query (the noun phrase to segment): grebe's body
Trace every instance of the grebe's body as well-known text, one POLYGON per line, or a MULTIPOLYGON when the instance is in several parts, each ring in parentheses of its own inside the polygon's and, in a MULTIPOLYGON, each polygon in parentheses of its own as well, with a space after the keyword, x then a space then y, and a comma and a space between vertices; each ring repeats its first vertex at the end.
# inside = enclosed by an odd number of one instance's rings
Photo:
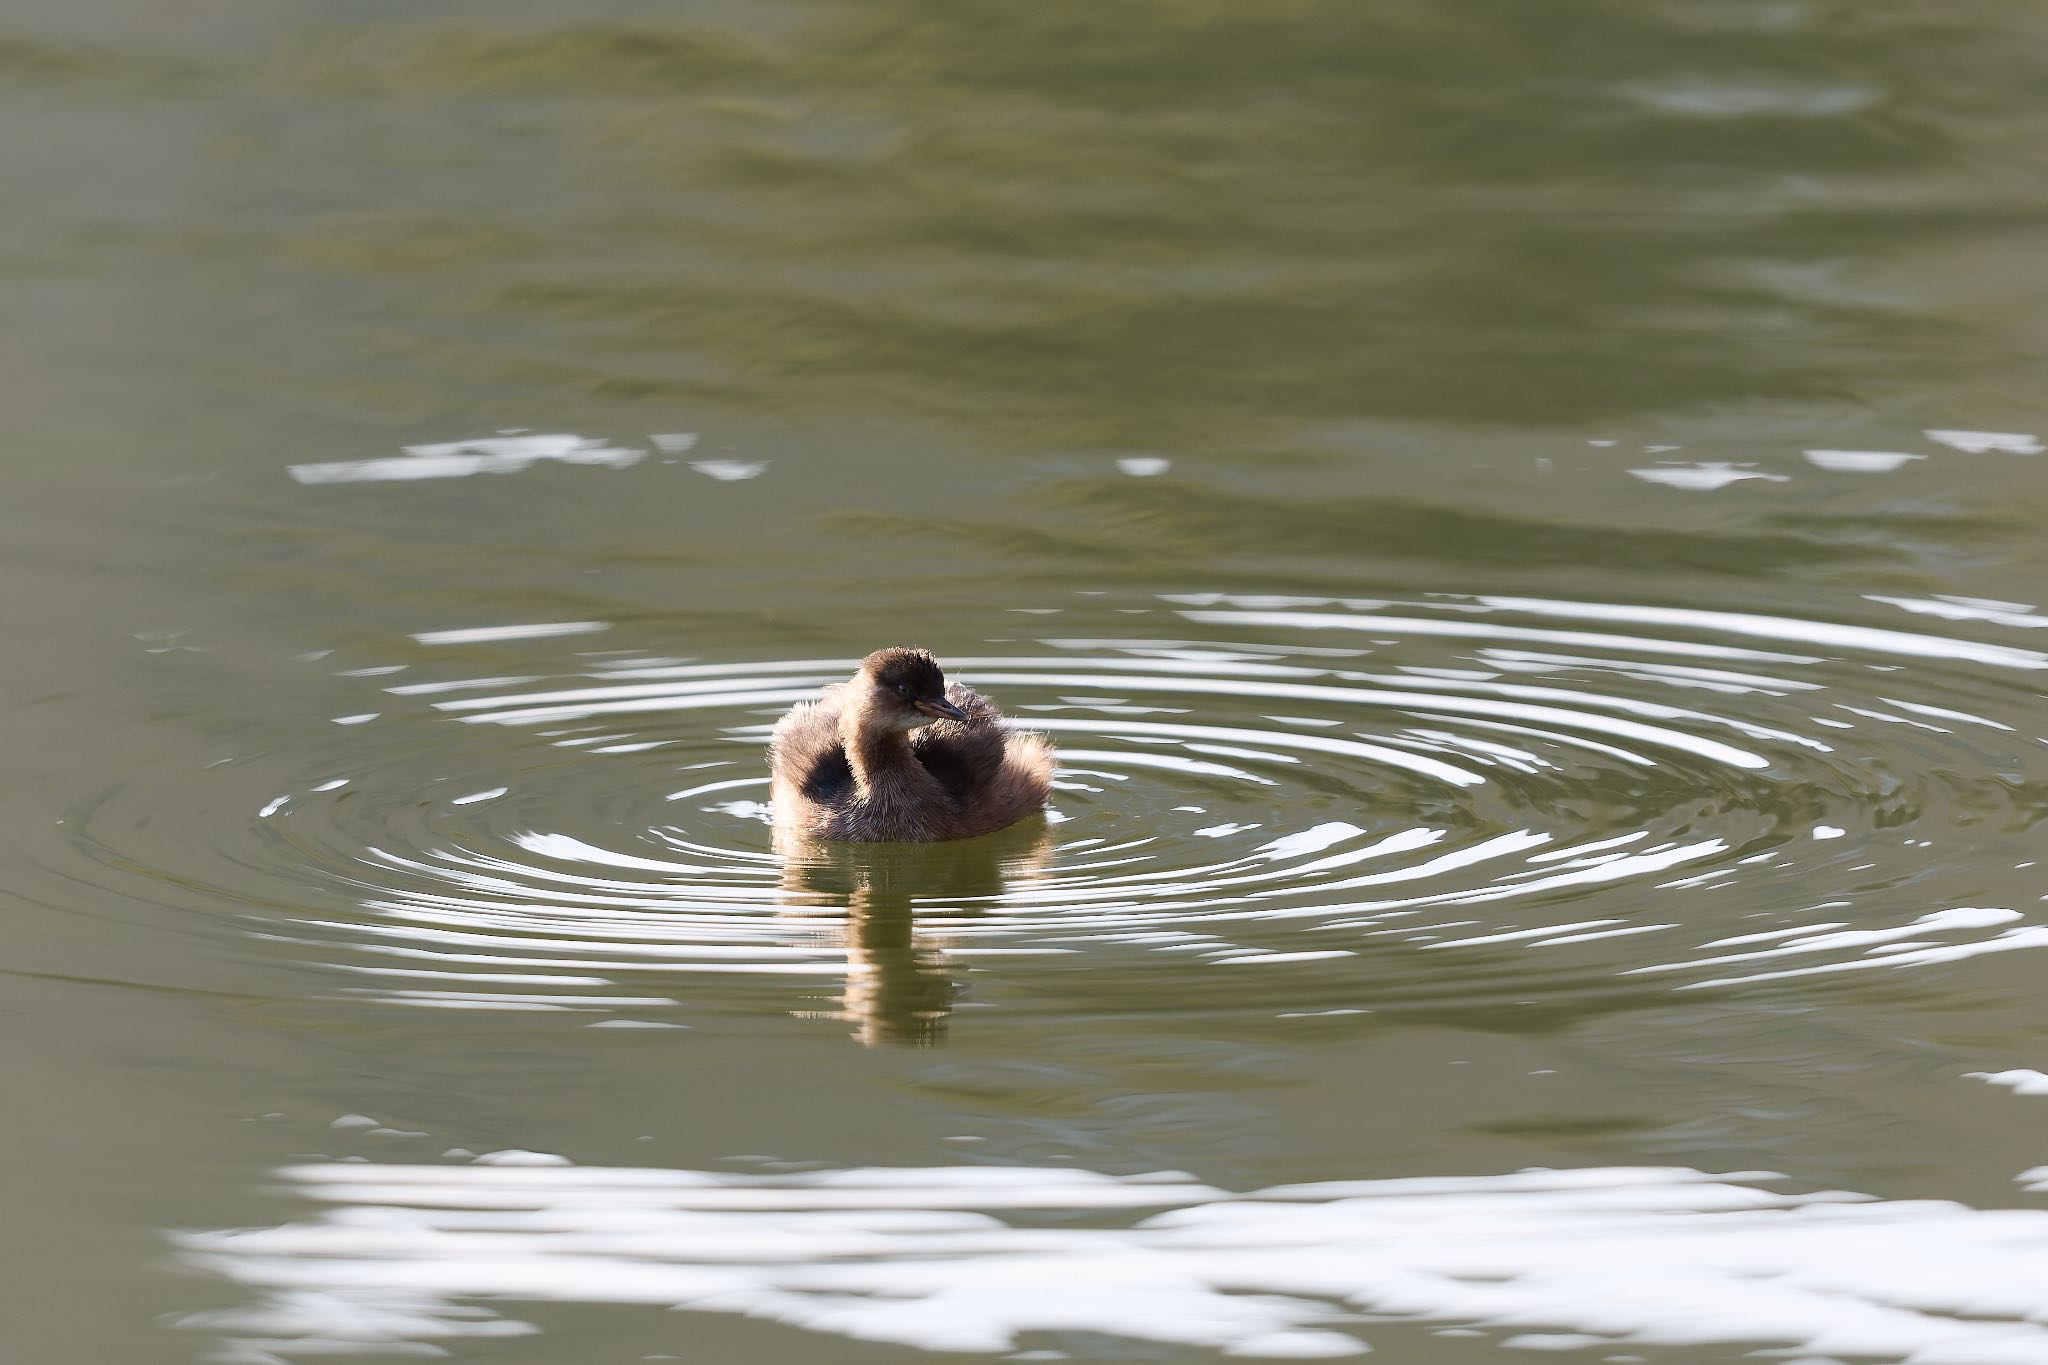
POLYGON ((1051 749, 1039 736, 1006 732, 995 704, 958 682, 948 685, 936 661, 922 650, 891 648, 869 655, 851 681, 827 686, 817 701, 797 704, 774 727, 770 748, 774 819, 779 830, 813 839, 872 842, 929 842, 993 833, 1043 808, 1049 795, 1054 762, 1051 749))

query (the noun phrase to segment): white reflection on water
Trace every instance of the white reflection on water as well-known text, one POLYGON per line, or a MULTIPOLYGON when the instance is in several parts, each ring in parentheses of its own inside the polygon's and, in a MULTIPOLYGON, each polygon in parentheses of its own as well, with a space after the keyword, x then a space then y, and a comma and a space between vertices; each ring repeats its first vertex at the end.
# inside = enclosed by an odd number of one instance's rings
MULTIPOLYGON (((570 621, 566 622, 521 623, 496 626, 463 628, 416 633, 412 638, 423 645, 454 645, 503 642, 602 632, 609 629, 609 623, 598 621, 570 621)), ((421 687, 406 688, 394 687, 387 689, 395 693, 429 690, 421 687)))
POLYGON ((405 447, 403 456, 290 466, 291 478, 302 484, 403 481, 460 477, 483 473, 515 473, 545 459, 566 464, 623 468, 640 462, 647 453, 641 449, 610 446, 601 440, 568 434, 505 434, 471 440, 405 447))
POLYGON ((2045 449, 2034 434, 1947 429, 1928 429, 1924 434, 1930 439, 1966 453, 1988 453, 2039 454, 2045 449))
POLYGON ((850 1338, 949 1351, 1007 1351, 1022 1332, 1085 1331, 1260 1356, 1327 1357, 1369 1350, 1370 1314, 1420 1322, 1579 1332, 1601 1346, 1769 1343, 1814 1353, 1970 1365, 2019 1365, 2048 1357, 2048 1212, 1765 1189, 1770 1173, 1711 1175, 1683 1168, 1536 1169, 1511 1175, 1327 1182, 1231 1193, 1176 1172, 1124 1177, 1062 1168, 873 1168, 758 1177, 667 1169, 321 1163, 284 1169, 291 1190, 328 1208, 283 1226, 177 1234, 187 1259, 258 1292, 253 1305, 186 1316, 183 1324, 228 1336, 228 1360, 429 1348, 434 1341, 537 1331, 471 1301, 481 1299, 653 1305, 750 1316, 850 1338))
POLYGON ((1978 1072, 1964 1073, 1967 1078, 1983 1080, 1988 1084, 2012 1089, 2016 1094, 2025 1096, 2048 1095, 2048 1075, 2032 1069, 2013 1069, 1994 1073, 1978 1072))
POLYGON ((1631 81, 1621 86, 1618 93, 1628 101, 1665 114, 1704 119, 1785 118, 1831 118, 1865 108, 1884 97, 1880 89, 1866 85, 1821 83, 1813 81, 1779 84, 1756 78, 1725 80, 1690 74, 1663 76, 1654 81, 1631 81))
POLYGON ((1847 949, 1861 949, 1865 956, 1726 976, 1688 983, 1683 989, 1705 988, 1796 977, 1950 962, 1986 954, 2048 945, 2048 926, 2011 923, 2022 918, 2016 910, 1991 907, 1959 907, 1925 914, 1905 924, 1882 929, 1854 930, 1832 925, 1811 925, 1811 931, 1770 949, 1630 968, 1623 975, 1685 971, 1706 967, 1767 961, 1804 953, 1833 953, 1847 949), (1929 934, 1986 929, 2001 925, 2010 925, 1994 936, 1949 943, 1926 941, 1929 934))
POLYGON ((751 480, 760 476, 768 467, 768 461, 717 460, 691 461, 691 468, 697 472, 720 482, 734 482, 751 480))
POLYGON ((1789 482, 1788 476, 1741 468, 1726 462, 1702 462, 1690 465, 1631 468, 1628 472, 1639 479, 1680 489, 1696 491, 1713 491, 1738 482, 1756 480, 1774 482, 1789 482))
POLYGON ((1831 472, 1860 473, 1880 473, 1896 471, 1911 462, 1928 458, 1918 454, 1895 452, 1814 449, 1803 451, 1804 457, 1817 468, 1831 472))
POLYGON ((1929 599, 1904 598, 1869 593, 1866 599, 1896 606, 1914 614, 1929 615, 1948 620, 1977 620, 2026 629, 2048 627, 2048 617, 2034 614, 2035 608, 2029 604, 1943 594, 1929 599))

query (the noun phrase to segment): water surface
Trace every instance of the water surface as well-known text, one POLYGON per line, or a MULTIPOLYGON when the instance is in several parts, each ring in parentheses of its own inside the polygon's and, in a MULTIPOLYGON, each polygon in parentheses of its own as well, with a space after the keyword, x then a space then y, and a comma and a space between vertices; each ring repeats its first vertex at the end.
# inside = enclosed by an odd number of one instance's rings
POLYGON ((14 1181, 6 1356, 35 1362, 489 1360, 1295 1359, 1375 1352, 1405 1361, 1855 1359, 1995 1365, 2048 1358, 2039 841, 2048 798, 2042 515, 2040 23, 2027 9, 1737 3, 1212 7, 445 4, 401 12, 217 3, 173 14, 100 0, 0 19, 1 321, 9 464, 0 995, 14 1181), (999 837, 940 849, 774 850, 762 739, 776 715, 884 643, 923 643, 1063 753, 1053 810, 999 837))

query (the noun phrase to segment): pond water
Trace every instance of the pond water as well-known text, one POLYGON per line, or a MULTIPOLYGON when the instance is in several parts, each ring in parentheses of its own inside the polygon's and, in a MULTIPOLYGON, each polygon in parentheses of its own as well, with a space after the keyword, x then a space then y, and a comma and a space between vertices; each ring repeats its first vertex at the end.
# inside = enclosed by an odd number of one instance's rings
POLYGON ((2046 274, 2048 20, 2029 7, 1694 0, 1264 5, 441 3, 421 7, 20 1, 0 21, 0 396, 8 413, 0 871, 0 1072, 8 1086, 8 1361, 489 1362, 1380 1359, 1421 1362, 1847 1360, 1997 1365, 2048 1360, 2048 865, 2046 274), (960 845, 775 853, 765 821, 765 732, 783 710, 886 643, 924 644, 1062 753, 1048 818, 960 845))

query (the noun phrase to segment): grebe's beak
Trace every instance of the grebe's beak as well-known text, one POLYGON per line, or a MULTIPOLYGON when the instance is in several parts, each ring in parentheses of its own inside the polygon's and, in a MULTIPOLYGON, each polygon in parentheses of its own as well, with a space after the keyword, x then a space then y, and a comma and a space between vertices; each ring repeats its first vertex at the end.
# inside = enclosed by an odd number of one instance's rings
POLYGON ((913 703, 917 710, 930 717, 957 720, 967 720, 966 713, 945 698, 921 698, 913 703))

